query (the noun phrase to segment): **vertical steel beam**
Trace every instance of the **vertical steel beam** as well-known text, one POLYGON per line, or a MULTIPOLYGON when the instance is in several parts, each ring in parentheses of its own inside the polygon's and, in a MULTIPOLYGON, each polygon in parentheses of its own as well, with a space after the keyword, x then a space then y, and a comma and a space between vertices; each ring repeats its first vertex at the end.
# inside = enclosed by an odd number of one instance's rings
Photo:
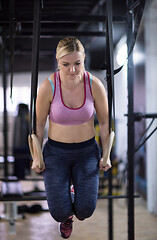
MULTIPOLYGON (((127 77, 128 87, 128 172, 128 222, 128 240, 134 240, 134 75, 133 56, 133 51, 128 59, 128 73, 127 77)), ((129 53, 132 44, 131 40, 133 39, 133 12, 130 10, 128 10, 127 15, 127 43, 128 51, 129 53)), ((129 9, 129 7, 133 2, 133 0, 127 0, 127 9, 129 9)))

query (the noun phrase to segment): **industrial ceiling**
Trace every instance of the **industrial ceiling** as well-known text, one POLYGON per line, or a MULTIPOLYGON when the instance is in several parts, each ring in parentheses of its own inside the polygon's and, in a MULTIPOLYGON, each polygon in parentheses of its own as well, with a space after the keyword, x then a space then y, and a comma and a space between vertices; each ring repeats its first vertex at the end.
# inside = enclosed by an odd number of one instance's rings
MULTIPOLYGON (((106 18, 107 14, 106 9, 106 0, 41 0, 41 27, 40 40, 39 63, 39 70, 44 71, 50 71, 55 69, 55 51, 58 41, 65 36, 76 36, 81 40, 85 47, 87 55, 86 62, 88 69, 100 70, 105 61, 106 23, 106 18)), ((9 61, 12 52, 14 56, 14 72, 25 71, 31 71, 32 50, 33 28, 34 0, 1 0, 0 5, 0 34, 1 38, 0 44, 4 43, 4 45, 9 61)), ((113 43, 114 47, 120 39, 126 32, 126 0, 112 0, 113 20, 113 43)))

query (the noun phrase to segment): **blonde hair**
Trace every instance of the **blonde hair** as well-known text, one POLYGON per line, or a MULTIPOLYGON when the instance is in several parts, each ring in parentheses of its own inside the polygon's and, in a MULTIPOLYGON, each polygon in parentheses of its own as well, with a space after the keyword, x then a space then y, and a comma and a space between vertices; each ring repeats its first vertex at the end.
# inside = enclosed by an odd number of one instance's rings
POLYGON ((59 41, 59 42, 56 49, 56 58, 57 60, 64 56, 68 54, 72 54, 71 53, 79 51, 85 53, 84 47, 83 46, 81 42, 75 37, 67 37, 63 39, 59 41))

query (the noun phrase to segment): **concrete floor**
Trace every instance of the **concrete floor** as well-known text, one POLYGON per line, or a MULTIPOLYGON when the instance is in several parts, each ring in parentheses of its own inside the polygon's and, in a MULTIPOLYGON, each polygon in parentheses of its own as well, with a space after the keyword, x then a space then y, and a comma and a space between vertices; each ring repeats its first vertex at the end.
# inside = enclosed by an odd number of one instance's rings
MULTIPOLYGON (((8 229, 8 222, 1 220, 0 223, 0 240, 58 240, 62 239, 58 233, 58 224, 53 220, 48 212, 42 212, 38 214, 26 214, 26 219, 18 220, 16 223, 16 234, 9 234, 8 229)), ((107 200, 98 200, 97 207, 95 212, 92 217, 82 222, 81 222, 74 218, 74 225, 71 240, 108 240, 108 230, 107 207, 107 200)), ((157 240, 157 216, 151 214, 147 212, 146 206, 146 202, 141 198, 135 200, 135 240, 157 240)), ((114 240, 127 240, 127 207, 125 199, 115 199, 114 202, 114 240)), ((26 204, 31 206, 37 202, 22 202, 17 204, 20 205, 26 204)), ((47 204, 46 201, 38 202, 43 208, 47 208, 47 204)), ((0 214, 2 214, 4 206, 0 202, 0 214)))

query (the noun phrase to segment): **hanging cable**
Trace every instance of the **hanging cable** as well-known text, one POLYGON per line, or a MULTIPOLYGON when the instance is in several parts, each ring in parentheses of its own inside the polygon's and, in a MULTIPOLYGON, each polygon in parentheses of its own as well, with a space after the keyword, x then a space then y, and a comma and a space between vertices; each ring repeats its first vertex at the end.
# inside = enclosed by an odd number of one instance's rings
POLYGON ((157 127, 155 127, 155 128, 143 141, 135 150, 136 153, 145 143, 153 134, 157 129, 157 127))
POLYGON ((157 129, 157 126, 145 139, 146 134, 152 125, 155 119, 154 117, 146 129, 144 133, 140 139, 138 143, 136 149, 135 147, 135 152, 137 152, 145 143, 152 135, 157 129))

